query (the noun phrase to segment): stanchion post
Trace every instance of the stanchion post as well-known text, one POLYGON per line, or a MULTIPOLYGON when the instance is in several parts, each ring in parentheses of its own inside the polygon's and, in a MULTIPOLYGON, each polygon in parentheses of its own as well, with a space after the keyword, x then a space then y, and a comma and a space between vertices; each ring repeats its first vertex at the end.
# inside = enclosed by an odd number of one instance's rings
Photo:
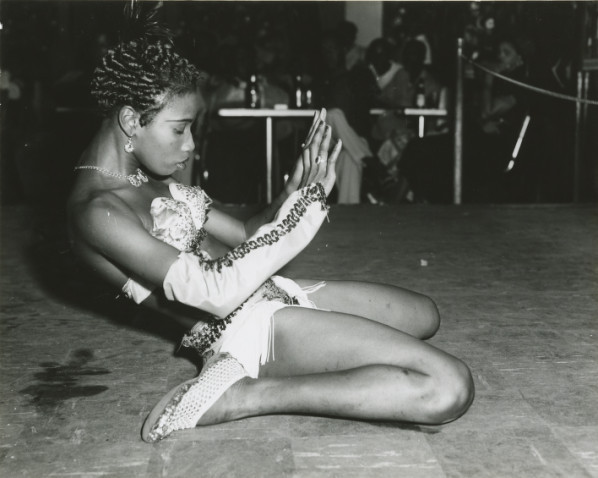
POLYGON ((462 177, 463 155, 463 64, 462 56, 463 52, 463 39, 458 37, 457 46, 456 69, 455 111, 454 122, 454 196, 453 203, 459 205, 462 201, 462 177))
POLYGON ((268 116, 266 119, 266 175, 267 175, 266 182, 266 192, 267 196, 266 198, 267 204, 271 204, 273 199, 272 186, 272 179, 273 157, 273 147, 272 143, 273 137, 273 122, 272 117, 268 116))
MULTIPOLYGON (((582 107, 581 102, 577 101, 575 109, 575 139, 573 173, 573 202, 579 202, 580 198, 580 182, 581 160, 582 138, 582 107)), ((581 70, 577 74, 577 98, 583 98, 583 74, 581 70)))

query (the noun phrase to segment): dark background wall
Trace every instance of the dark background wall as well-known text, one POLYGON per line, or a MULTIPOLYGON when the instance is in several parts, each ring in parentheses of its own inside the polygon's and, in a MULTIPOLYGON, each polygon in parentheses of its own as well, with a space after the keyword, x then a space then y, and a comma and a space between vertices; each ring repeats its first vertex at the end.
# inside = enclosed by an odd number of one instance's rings
MULTIPOLYGON (((2 200, 7 203, 28 200, 62 202, 69 187, 72 167, 97 124, 88 90, 89 78, 99 55, 119 38, 123 5, 122 1, 54 1, 4 0, 0 5, 1 36, 0 59, 4 79, 7 71, 18 90, 18 99, 3 89, 1 139, 2 152, 1 175, 2 200)), ((574 95, 577 70, 582 53, 582 2, 485 2, 476 2, 479 11, 473 15, 471 2, 383 2, 382 34, 396 43, 419 33, 425 33, 431 44, 437 69, 446 85, 454 85, 455 43, 469 25, 476 22, 482 27, 489 17, 497 24, 493 34, 515 31, 529 40, 531 66, 538 84, 574 95), (562 70, 563 85, 555 85, 550 76, 551 69, 557 62, 562 70)), ((279 70, 318 76, 320 39, 344 17, 344 2, 166 2, 163 9, 164 19, 176 33, 178 46, 195 62, 210 73, 217 73, 227 67, 221 56, 223 46, 253 45, 269 41, 278 48, 279 70)), ((551 202, 572 201, 574 120, 574 104, 542 97, 538 101, 553 120, 552 133, 559 139, 540 155, 550 151, 553 173, 540 200, 551 202)), ((596 182, 595 154, 597 150, 595 135, 587 135, 584 151, 583 199, 595 200, 596 182)), ((589 108, 589 121, 595 125, 597 108, 589 108)))

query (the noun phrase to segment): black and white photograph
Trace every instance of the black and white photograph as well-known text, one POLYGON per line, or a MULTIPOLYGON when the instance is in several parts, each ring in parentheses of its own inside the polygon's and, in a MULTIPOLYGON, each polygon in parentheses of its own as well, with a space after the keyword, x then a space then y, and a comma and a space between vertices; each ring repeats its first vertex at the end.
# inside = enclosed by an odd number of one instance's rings
POLYGON ((0 477, 167 478, 598 478, 598 2, 594 1, 87 0, 0 0, 0 477))

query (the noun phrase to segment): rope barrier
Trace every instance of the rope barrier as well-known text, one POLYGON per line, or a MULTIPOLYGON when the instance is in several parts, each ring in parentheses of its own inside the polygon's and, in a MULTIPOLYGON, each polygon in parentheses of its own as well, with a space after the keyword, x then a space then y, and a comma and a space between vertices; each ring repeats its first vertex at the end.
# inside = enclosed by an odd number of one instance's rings
POLYGON ((555 92, 531 85, 521 82, 500 74, 485 67, 477 63, 464 55, 460 56, 471 64, 483 71, 503 80, 533 91, 560 99, 567 100, 590 105, 598 106, 598 100, 585 99, 555 92))

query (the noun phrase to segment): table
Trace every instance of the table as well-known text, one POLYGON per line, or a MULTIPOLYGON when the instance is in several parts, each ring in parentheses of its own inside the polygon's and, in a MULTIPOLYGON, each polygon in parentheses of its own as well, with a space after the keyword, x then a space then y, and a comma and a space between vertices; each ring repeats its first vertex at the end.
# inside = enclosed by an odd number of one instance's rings
MULTIPOLYGON (((255 109, 239 108, 223 108, 218 110, 218 115, 222 117, 251 118, 264 118, 266 123, 266 188, 267 202, 271 204, 273 194, 272 190, 273 138, 273 118, 312 118, 317 110, 313 109, 288 109, 266 108, 255 109)), ((391 111, 404 116, 418 116, 418 134, 421 138, 424 134, 425 116, 439 117, 447 115, 447 109, 419 108, 385 109, 378 108, 370 109, 370 115, 380 115, 391 111)))
POLYGON ((264 118, 266 122, 266 188, 267 202, 272 203, 272 178, 273 150, 273 118, 309 118, 314 116, 316 110, 312 109, 278 109, 262 108, 258 109, 236 108, 223 108, 218 111, 219 116, 226 117, 249 118, 264 118))
POLYGON ((442 117, 447 116, 448 113, 446 109, 432 108, 410 108, 392 109, 374 108, 369 110, 371 115, 380 115, 389 112, 393 112, 396 114, 403 116, 418 116, 418 137, 423 137, 425 132, 425 117, 442 117))

